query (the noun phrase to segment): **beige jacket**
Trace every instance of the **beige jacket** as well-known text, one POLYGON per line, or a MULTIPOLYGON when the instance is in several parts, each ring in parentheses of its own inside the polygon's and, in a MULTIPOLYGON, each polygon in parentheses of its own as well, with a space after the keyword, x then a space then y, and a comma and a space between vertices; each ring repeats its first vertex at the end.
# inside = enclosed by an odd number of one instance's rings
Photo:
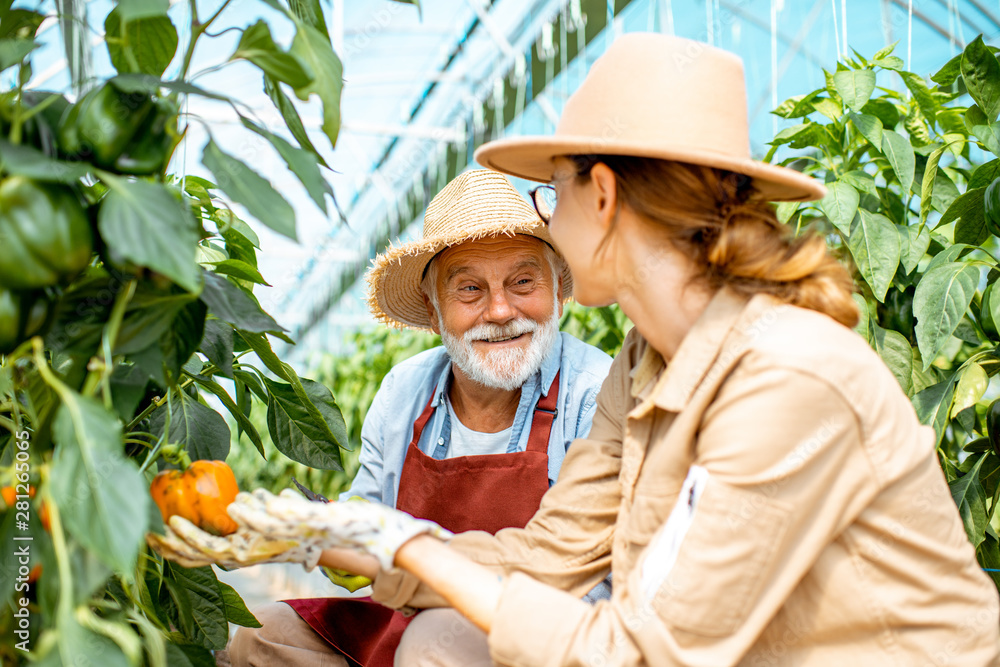
MULTIPOLYGON (((452 544, 478 561, 509 573, 489 640, 493 660, 505 665, 588 666, 648 665, 945 666, 977 667, 1000 664, 1000 604, 995 586, 979 568, 936 458, 932 429, 919 424, 911 404, 880 359, 859 336, 825 316, 759 295, 749 302, 722 289, 689 333, 669 367, 636 331, 631 332, 600 393, 590 437, 572 444, 559 477, 526 529, 456 535, 452 544), (590 606, 578 599, 611 568, 614 580, 612 599, 590 606)), ((443 602, 410 576, 393 569, 376 580, 375 598, 390 606, 438 606, 443 602)))

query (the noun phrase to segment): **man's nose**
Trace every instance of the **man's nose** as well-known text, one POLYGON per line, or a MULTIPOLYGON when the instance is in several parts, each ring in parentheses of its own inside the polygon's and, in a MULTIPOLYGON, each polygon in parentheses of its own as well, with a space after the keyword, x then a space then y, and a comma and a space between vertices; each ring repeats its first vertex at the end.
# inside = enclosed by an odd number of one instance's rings
POLYGON ((505 290, 500 289, 498 290, 491 290, 484 315, 485 321, 501 324, 508 322, 516 318, 516 312, 509 300, 505 290))

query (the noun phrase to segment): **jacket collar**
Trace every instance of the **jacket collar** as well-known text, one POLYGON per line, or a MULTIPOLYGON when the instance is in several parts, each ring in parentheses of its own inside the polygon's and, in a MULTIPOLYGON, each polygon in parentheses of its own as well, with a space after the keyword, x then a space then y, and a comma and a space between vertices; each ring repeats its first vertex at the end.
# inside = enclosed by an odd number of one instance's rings
MULTIPOLYGON (((748 299, 723 286, 713 297, 704 311, 685 336, 672 360, 667 365, 660 354, 647 343, 639 363, 633 368, 631 394, 646 404, 651 403, 666 411, 681 412, 718 357, 724 342, 743 315, 750 315, 748 305, 748 299)), ((766 301, 771 298, 761 295, 766 301)), ((755 302, 762 297, 755 297, 755 302)))

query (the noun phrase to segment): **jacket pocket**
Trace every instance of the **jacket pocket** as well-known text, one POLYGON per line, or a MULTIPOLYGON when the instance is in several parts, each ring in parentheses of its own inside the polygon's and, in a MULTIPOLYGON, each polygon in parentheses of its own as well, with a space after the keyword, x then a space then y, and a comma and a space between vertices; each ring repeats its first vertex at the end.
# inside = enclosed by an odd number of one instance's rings
POLYGON ((791 507, 757 492, 734 487, 709 477, 703 468, 694 478, 690 475, 669 519, 646 548, 641 559, 641 593, 647 604, 653 604, 667 623, 681 630, 704 636, 720 637, 732 634, 746 621, 766 582, 790 521, 791 507))

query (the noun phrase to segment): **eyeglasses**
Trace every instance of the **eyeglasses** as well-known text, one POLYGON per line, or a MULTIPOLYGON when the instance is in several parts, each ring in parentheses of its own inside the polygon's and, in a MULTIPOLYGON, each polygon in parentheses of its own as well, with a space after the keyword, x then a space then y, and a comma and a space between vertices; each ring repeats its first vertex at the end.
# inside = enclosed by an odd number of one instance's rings
POLYGON ((543 222, 548 225, 555 208, 557 196, 554 186, 550 185, 542 185, 532 189, 528 193, 532 200, 535 207, 536 211, 543 222))

